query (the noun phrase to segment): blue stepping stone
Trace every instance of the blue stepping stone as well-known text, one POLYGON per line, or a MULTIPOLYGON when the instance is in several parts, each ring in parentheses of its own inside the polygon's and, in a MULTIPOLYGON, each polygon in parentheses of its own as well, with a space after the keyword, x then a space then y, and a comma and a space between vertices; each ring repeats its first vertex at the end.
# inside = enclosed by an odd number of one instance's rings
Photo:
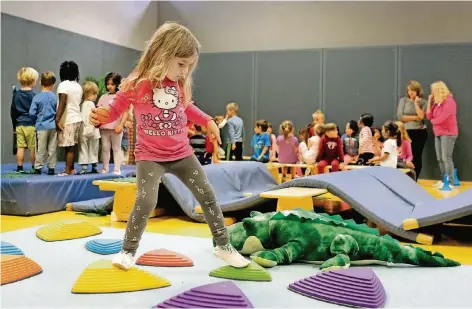
POLYGON ((117 253, 121 251, 123 241, 119 239, 94 239, 89 241, 85 244, 85 248, 90 251, 95 253, 104 255, 113 254, 117 253))
POLYGON ((2 241, 1 242, 1 254, 8 255, 24 255, 24 253, 19 248, 8 242, 2 241))

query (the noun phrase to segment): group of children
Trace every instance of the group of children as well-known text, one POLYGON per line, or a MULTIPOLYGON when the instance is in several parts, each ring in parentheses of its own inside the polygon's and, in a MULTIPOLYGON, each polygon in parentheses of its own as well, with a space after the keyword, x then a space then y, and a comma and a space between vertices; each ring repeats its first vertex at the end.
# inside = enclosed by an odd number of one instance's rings
POLYGON ((55 175, 58 147, 64 148, 66 157, 66 170, 56 175, 61 176, 78 174, 74 167, 74 146, 79 144, 78 162, 81 166, 80 174, 88 174, 88 165, 91 165, 91 173, 108 173, 111 156, 109 151, 113 151, 114 174, 121 175, 121 164, 127 162, 129 147, 128 133, 133 133, 133 125, 132 108, 123 114, 121 118, 114 122, 98 128, 92 125, 88 119, 92 110, 98 106, 105 107, 109 106, 116 94, 122 78, 119 74, 113 72, 106 75, 105 80, 107 92, 99 98, 99 88, 95 82, 89 81, 79 84, 79 67, 74 61, 64 61, 60 67, 60 81, 55 94, 53 90, 56 83, 56 77, 53 72, 42 72, 40 80, 41 92, 36 93, 34 89, 40 75, 34 68, 28 67, 21 68, 17 75, 21 88, 14 87, 11 108, 11 116, 16 146, 17 172, 23 173, 24 153, 29 148, 31 160, 34 168, 34 174, 42 174, 42 170, 46 162, 48 170, 48 175, 55 175), (103 168, 98 170, 100 142, 101 142, 103 168))
MULTIPOLYGON (((310 165, 317 164, 318 173, 324 173, 326 168, 329 164, 333 172, 348 168, 348 165, 379 165, 385 167, 412 169, 408 174, 416 180, 414 169, 411 145, 411 140, 402 122, 387 121, 380 129, 373 128, 374 116, 368 113, 361 114, 359 120, 351 120, 347 123, 343 134, 341 135, 335 123, 325 123, 325 114, 319 110, 312 115, 314 121, 309 125, 300 129, 296 138, 294 124, 288 120, 282 122, 280 126, 280 132, 278 136, 273 133, 272 124, 265 120, 255 121, 254 134, 251 140, 252 153, 251 160, 264 163, 275 161, 285 164, 294 164, 298 163, 310 165)), ((227 148, 227 159, 242 160, 242 143, 244 136, 244 125, 242 119, 237 116, 239 106, 235 103, 229 103, 226 108, 226 117, 218 116, 215 119, 220 129, 228 125, 227 148)), ((208 138, 205 144, 205 137, 200 136, 201 128, 197 127, 197 134, 190 138, 196 154, 204 164, 217 163, 217 156, 223 151, 208 138), (196 137, 201 140, 198 145, 195 141, 196 137)), ((296 168, 284 167, 282 171, 283 178, 287 176, 289 169, 292 178, 296 177, 296 168)))

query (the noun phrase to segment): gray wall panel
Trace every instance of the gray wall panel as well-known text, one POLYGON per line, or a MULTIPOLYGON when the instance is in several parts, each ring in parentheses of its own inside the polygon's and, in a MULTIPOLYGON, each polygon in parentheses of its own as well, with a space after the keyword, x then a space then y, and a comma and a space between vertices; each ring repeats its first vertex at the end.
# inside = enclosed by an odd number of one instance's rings
POLYGON ((245 124, 245 131, 246 135, 244 147, 245 154, 251 154, 250 143, 253 133, 253 128, 254 118, 253 114, 254 102, 254 78, 253 53, 225 53, 223 54, 205 54, 201 55, 197 69, 195 73, 195 91, 194 96, 196 104, 204 111, 213 116, 225 114, 225 105, 231 102, 236 102, 239 106, 239 115, 243 120, 245 124))
MULTIPOLYGON (((472 44, 463 44, 459 45, 439 45, 417 46, 402 46, 399 50, 400 65, 399 70, 399 95, 403 95, 409 79, 419 80, 425 91, 425 99, 430 93, 430 86, 434 81, 441 80, 447 84, 454 96, 457 103, 459 131, 459 137, 456 142, 454 158, 460 179, 472 180, 472 145, 470 141, 472 137, 472 95, 471 89, 472 75, 472 44)), ((438 179, 440 175, 434 148, 434 137, 430 123, 428 123, 429 136, 423 156, 424 160, 424 173, 421 178, 438 179)))
POLYGON ((290 120, 294 123, 296 131, 294 135, 298 136, 298 129, 312 122, 312 113, 316 110, 321 108, 321 50, 304 50, 302 51, 291 51, 257 52, 256 57, 257 92, 256 101, 256 119, 265 119, 273 124, 274 130, 274 134, 279 135, 279 124, 285 120, 290 120))
POLYGON ((358 120, 363 112, 374 114, 374 127, 380 127, 385 121, 393 119, 393 106, 396 97, 395 52, 395 47, 384 47, 378 48, 338 49, 329 49, 324 51, 323 68, 323 83, 324 87, 323 104, 326 115, 326 122, 336 122, 343 133, 345 125, 349 120, 358 120))

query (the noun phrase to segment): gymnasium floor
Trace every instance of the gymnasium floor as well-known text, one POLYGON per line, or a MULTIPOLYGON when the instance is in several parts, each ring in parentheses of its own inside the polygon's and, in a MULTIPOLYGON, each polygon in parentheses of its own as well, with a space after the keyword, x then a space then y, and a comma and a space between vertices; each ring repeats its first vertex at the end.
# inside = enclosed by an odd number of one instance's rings
MULTIPOLYGON (((53 221, 78 218, 90 221, 102 227, 110 227, 124 229, 127 223, 122 222, 110 223, 110 217, 91 217, 79 216, 70 211, 63 211, 54 213, 29 217, 1 216, 1 233, 42 225, 53 221)), ((472 265, 472 227, 461 226, 457 227, 451 226, 446 228, 452 231, 452 235, 457 235, 458 237, 448 235, 444 237, 439 243, 432 246, 422 246, 428 250, 439 251, 451 258, 457 260, 466 265, 472 265)), ((175 218, 171 217, 162 217, 150 219, 146 230, 147 232, 163 234, 198 237, 205 238, 212 236, 206 224, 193 222, 186 218, 182 217, 175 218)), ((438 199, 446 198, 468 189, 472 189, 472 182, 462 182, 460 187, 449 193, 444 193, 432 187, 433 181, 422 180, 419 183, 430 193, 438 199)))

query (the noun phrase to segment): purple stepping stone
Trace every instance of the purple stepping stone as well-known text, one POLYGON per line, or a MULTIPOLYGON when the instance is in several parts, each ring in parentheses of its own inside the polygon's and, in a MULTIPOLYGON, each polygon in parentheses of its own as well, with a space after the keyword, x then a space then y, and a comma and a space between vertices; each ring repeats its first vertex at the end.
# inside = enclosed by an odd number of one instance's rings
POLYGON ((350 268, 346 269, 336 270, 318 273, 318 274, 295 282, 289 285, 288 289, 305 296, 332 303, 353 307, 374 308, 380 308, 384 306, 386 301, 386 294, 382 284, 373 271, 369 268, 350 268))
POLYGON ((200 286, 187 291, 171 298, 151 308, 159 308, 254 308, 251 303, 237 285, 231 281, 224 281, 216 283, 200 286))

